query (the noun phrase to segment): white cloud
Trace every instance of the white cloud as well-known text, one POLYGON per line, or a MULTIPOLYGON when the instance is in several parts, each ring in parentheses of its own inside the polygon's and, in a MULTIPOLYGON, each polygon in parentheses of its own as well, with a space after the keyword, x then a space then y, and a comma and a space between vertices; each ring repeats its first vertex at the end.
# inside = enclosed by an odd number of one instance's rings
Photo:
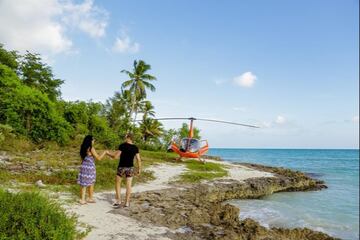
POLYGON ((123 37, 117 37, 114 44, 112 49, 114 52, 125 53, 135 53, 139 52, 140 48, 140 44, 136 42, 132 42, 130 38, 127 34, 123 33, 122 36, 123 37))
POLYGON ((55 54, 70 51, 73 46, 73 42, 67 34, 70 28, 74 28, 78 29, 93 37, 100 37, 104 35, 107 22, 107 14, 105 10, 101 10, 93 4, 93 0, 86 0, 80 4, 75 4, 70 0, 0 0, 0 42, 5 44, 6 49, 13 49, 22 52, 27 50, 44 54, 55 54))
POLYGON ((95 38, 101 37, 105 35, 105 31, 107 24, 109 14, 105 10, 98 7, 93 4, 93 0, 86 0, 81 4, 75 4, 68 0, 67 0, 63 6, 63 10, 67 13, 61 19, 68 25, 77 28, 95 38))
POLYGON ((357 115, 358 116, 354 116, 352 119, 353 122, 355 123, 359 123, 359 116, 357 115))
POLYGON ((280 124, 282 124, 286 123, 286 118, 280 115, 278 116, 277 117, 275 121, 275 123, 280 124))
POLYGON ((263 128, 279 128, 290 127, 294 127, 296 124, 293 122, 287 120, 284 116, 280 115, 278 115, 274 120, 270 121, 264 121, 260 123, 260 127, 263 128))
POLYGON ((45 0, 41 1, 31 0, 20 1, 8 0, 2 0, 0 3, 0 42, 4 43, 8 49, 15 49, 24 52, 25 50, 38 51, 49 51, 52 53, 57 53, 69 50, 73 43, 64 34, 64 29, 59 22, 53 19, 53 18, 62 14, 61 5, 55 0, 45 0))
POLYGON ((246 72, 238 76, 233 79, 234 83, 242 87, 248 87, 248 88, 253 86, 257 77, 253 74, 250 72, 246 72))

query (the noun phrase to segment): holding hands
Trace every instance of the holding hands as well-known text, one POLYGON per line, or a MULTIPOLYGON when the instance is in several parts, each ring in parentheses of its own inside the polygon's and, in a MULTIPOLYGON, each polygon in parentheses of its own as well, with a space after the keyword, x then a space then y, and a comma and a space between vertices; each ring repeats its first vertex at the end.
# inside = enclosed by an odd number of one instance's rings
POLYGON ((117 155, 113 152, 106 150, 106 155, 112 158, 115 158, 115 155, 117 155))

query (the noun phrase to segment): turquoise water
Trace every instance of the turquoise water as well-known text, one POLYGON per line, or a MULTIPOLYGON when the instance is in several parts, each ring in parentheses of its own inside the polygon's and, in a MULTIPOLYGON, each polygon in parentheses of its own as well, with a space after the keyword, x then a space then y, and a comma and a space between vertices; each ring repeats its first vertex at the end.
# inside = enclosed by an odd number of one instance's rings
POLYGON ((259 200, 235 200, 231 202, 240 207, 240 218, 243 219, 249 217, 259 221, 262 225, 270 227, 307 227, 316 230, 325 232, 335 237, 346 239, 359 239, 359 150, 321 150, 275 149, 210 149, 208 154, 211 155, 221 156, 224 160, 234 162, 246 162, 285 167, 302 171, 310 174, 314 177, 325 181, 328 189, 317 191, 307 192, 277 193, 259 200))

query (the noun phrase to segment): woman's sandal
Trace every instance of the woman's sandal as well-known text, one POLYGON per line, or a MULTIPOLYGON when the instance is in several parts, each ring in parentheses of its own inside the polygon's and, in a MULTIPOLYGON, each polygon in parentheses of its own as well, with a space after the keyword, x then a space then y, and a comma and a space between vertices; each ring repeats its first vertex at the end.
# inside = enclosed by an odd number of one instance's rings
POLYGON ((95 203, 97 202, 93 199, 89 199, 88 198, 87 203, 95 203))
POLYGON ((87 203, 87 202, 83 200, 79 200, 79 204, 82 205, 88 204, 87 203))

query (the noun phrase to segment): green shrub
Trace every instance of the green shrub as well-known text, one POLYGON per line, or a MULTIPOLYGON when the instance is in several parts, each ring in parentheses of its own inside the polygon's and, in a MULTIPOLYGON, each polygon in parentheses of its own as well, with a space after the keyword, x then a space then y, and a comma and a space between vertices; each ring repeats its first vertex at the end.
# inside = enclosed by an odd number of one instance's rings
POLYGON ((35 142, 40 142, 46 140, 50 140, 55 141, 61 144, 65 144, 69 141, 69 137, 72 135, 73 129, 70 124, 57 113, 55 103, 49 100, 48 96, 37 89, 22 84, 16 73, 4 65, 0 64, 0 118, 0 123, 10 125, 17 134, 27 136, 35 142))
POLYGON ((20 193, 14 194, 0 190, 0 239, 37 239, 41 240, 46 239, 57 239, 62 240, 71 239, 75 239, 77 235, 76 228, 76 219, 73 217, 68 217, 59 205, 43 197, 36 193, 20 193))
POLYGON ((144 149, 142 150, 155 151, 159 151, 163 150, 162 145, 160 144, 143 143, 138 143, 140 144, 137 144, 139 148, 144 149))
POLYGON ((0 143, 1 143, 9 137, 14 137, 14 134, 11 132, 13 131, 12 127, 8 125, 0 124, 0 143))
POLYGON ((90 117, 89 124, 88 129, 89 127, 89 133, 94 136, 95 139, 99 142, 103 144, 107 147, 114 147, 119 143, 119 139, 113 131, 109 127, 105 117, 100 116, 96 115, 94 115, 90 117))

